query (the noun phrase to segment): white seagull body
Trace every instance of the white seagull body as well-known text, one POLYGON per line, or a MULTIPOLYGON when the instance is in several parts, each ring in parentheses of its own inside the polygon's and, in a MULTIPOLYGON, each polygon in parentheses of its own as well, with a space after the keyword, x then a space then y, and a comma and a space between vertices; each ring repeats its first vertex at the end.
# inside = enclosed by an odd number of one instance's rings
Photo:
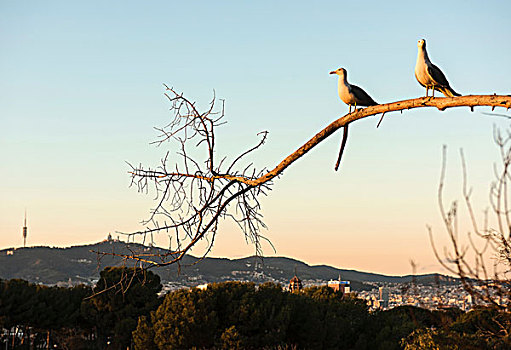
POLYGON ((451 88, 443 72, 435 65, 430 61, 426 49, 426 43, 424 39, 418 40, 418 54, 415 69, 415 76, 420 85, 426 88, 426 96, 428 96, 429 89, 431 88, 434 96, 434 90, 437 90, 441 92, 447 97, 462 96, 451 88))
POLYGON ((359 106, 369 106, 378 105, 364 90, 357 86, 349 84, 347 80, 347 73, 344 68, 340 68, 336 70, 329 73, 332 74, 336 74, 339 76, 338 83, 338 93, 341 100, 345 103, 349 105, 349 111, 351 114, 351 106, 354 105, 356 111, 357 104, 359 106))

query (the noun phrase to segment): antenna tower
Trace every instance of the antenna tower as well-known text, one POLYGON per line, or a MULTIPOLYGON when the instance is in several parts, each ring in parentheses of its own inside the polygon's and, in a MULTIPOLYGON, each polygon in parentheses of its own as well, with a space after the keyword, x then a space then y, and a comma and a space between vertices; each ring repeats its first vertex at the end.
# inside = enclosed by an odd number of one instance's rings
POLYGON ((25 214, 23 230, 23 247, 26 247, 26 240, 28 232, 27 224, 26 209, 25 210, 25 214))

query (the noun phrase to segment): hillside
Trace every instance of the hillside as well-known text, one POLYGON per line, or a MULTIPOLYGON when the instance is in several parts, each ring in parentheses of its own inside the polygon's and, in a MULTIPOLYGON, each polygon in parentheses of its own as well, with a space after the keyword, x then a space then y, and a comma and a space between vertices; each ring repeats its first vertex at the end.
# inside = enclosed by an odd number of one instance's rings
MULTIPOLYGON (((435 274, 414 276, 410 275, 402 276, 389 276, 352 270, 346 270, 324 265, 311 266, 295 259, 283 257, 249 257, 238 259, 216 258, 206 258, 199 262, 198 258, 188 255, 181 263, 181 271, 178 272, 178 265, 173 265, 152 270, 161 276, 163 282, 173 282, 179 285, 196 285, 201 283, 237 280, 260 282, 271 281, 286 284, 296 271, 298 276, 306 283, 323 283, 331 279, 336 279, 340 275, 343 280, 350 280, 353 290, 367 289, 363 282, 375 282, 406 283, 411 282, 414 277, 416 282, 425 284, 436 283, 456 283, 455 279, 445 276, 435 274)), ((75 283, 81 282, 90 284, 97 280, 102 269, 107 266, 116 266, 124 264, 121 258, 109 256, 99 256, 91 251, 127 253, 131 250, 150 252, 164 251, 163 249, 147 247, 142 245, 111 240, 89 245, 64 248, 34 247, 0 250, 0 279, 20 278, 33 282, 48 284, 71 281, 75 283)))

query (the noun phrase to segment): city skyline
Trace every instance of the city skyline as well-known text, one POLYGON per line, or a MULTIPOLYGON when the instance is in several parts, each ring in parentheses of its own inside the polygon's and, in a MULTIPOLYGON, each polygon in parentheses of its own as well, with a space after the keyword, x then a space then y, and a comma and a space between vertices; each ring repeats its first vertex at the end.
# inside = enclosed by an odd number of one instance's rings
MULTIPOLYGON (((142 6, 134 2, 90 2, 81 4, 56 1, 27 3, 2 2, 3 21, 0 25, 0 42, 5 52, 0 58, 0 109, 2 162, 0 214, 0 249, 21 246, 24 208, 29 212, 27 245, 70 246, 100 241, 110 233, 138 231, 154 203, 154 193, 138 193, 130 184, 128 163, 155 166, 168 149, 149 144, 158 136, 153 127, 161 127, 171 121, 162 83, 175 87, 204 109, 215 94, 225 102, 227 124, 218 129, 218 155, 246 149, 258 142, 257 132, 269 131, 267 143, 253 156, 257 167, 273 167, 332 121, 349 112, 337 95, 337 79, 328 73, 342 66, 348 70, 349 81, 364 88, 378 102, 383 103, 424 96, 425 92, 413 77, 419 39, 426 38, 430 59, 442 69, 454 89, 463 94, 509 94, 511 49, 505 45, 511 31, 506 15, 511 3, 430 2, 440 26, 423 13, 421 4, 367 2, 363 5, 326 2, 316 5, 300 2, 242 4, 235 2, 190 4, 157 2, 142 6), (497 13, 491 3, 500 5, 497 13)), ((508 111, 477 106, 473 113, 466 107, 441 112, 433 108, 387 114, 377 130, 379 115, 353 123, 341 168, 333 172, 342 133, 336 133, 284 172, 261 202, 267 230, 263 232, 278 252, 263 242, 264 256, 291 256, 306 262, 395 275, 412 274, 411 259, 418 267, 417 273, 443 272, 432 253, 426 226, 431 225, 439 248, 448 245, 436 202, 443 144, 448 146, 446 200, 462 199, 459 148, 464 148, 474 205, 479 216, 489 205, 488 192, 499 153, 493 141, 493 128, 509 127, 508 111)), ((254 249, 233 223, 223 222, 210 256, 239 257, 253 255, 254 249)), ((156 245, 166 247, 167 236, 155 236, 156 245)), ((471 230, 461 221, 460 233, 471 230)))

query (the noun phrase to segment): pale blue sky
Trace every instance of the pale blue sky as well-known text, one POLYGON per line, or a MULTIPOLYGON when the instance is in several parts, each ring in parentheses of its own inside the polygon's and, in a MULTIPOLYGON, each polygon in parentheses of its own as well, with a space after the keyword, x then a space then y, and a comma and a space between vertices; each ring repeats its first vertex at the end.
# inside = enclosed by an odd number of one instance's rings
MULTIPOLYGON (((24 207, 29 213, 29 244, 65 246, 100 241, 110 232, 137 230, 139 221, 147 217, 152 198, 129 188, 128 162, 153 165, 165 151, 148 145, 157 136, 152 127, 164 125, 170 116, 161 83, 167 83, 205 107, 214 92, 226 101, 226 125, 219 132, 219 153, 248 147, 257 141, 256 132, 269 130, 269 141, 253 160, 260 166, 272 167, 334 119, 348 112, 336 93, 336 78, 327 73, 341 66, 347 68, 349 81, 366 89, 378 103, 423 96, 424 92, 413 76, 418 39, 425 38, 431 60, 444 70, 454 89, 462 94, 511 93, 510 1, 346 2, 260 1, 256 3, 235 1, 153 1, 145 3, 130 1, 1 1, 0 6, 0 248, 20 246, 24 207)), ((415 259, 424 272, 437 270, 424 227, 432 223, 440 243, 444 237, 435 200, 442 144, 448 144, 452 198, 459 195, 457 148, 464 147, 480 210, 485 209, 489 182, 497 153, 491 139, 493 125, 507 127, 507 119, 483 115, 490 108, 480 108, 471 114, 467 108, 440 112, 431 109, 389 114, 379 129, 375 129, 379 116, 353 123, 341 172, 333 172, 341 134, 329 139, 285 172, 263 203, 269 237, 280 255, 292 256, 308 262, 397 274, 412 272, 408 260, 415 259)), ((254 253, 240 233, 227 224, 219 235, 212 255, 237 257, 254 253)), ((166 236, 156 240, 165 245, 166 236)), ((274 254, 268 246, 264 253, 274 254)))

